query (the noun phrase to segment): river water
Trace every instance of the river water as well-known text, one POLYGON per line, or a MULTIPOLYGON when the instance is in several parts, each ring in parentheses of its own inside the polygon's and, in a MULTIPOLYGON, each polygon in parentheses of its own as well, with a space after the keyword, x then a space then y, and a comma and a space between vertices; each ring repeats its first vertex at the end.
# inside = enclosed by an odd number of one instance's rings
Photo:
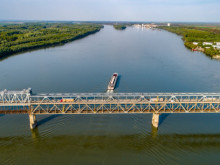
MULTIPOLYGON (((32 51, 10 57, 0 62, 0 89, 19 90, 31 87, 34 93, 63 92, 105 92, 110 77, 115 71, 121 75, 115 92, 220 92, 220 62, 209 58, 200 52, 192 52, 184 47, 181 37, 166 31, 139 29, 130 27, 122 31, 115 30, 112 26, 106 26, 100 32, 62 46, 32 51)), ((219 164, 220 144, 220 114, 161 114, 159 130, 151 129, 151 115, 145 114, 126 114, 113 115, 41 115, 37 116, 39 127, 32 132, 29 127, 29 120, 27 115, 0 115, 0 164, 127 164, 219 164)))

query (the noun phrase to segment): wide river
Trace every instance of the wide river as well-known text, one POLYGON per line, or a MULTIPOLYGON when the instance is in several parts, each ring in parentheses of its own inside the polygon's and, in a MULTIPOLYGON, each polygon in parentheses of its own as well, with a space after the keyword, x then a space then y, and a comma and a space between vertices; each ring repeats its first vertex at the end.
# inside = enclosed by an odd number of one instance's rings
MULTIPOLYGON (((34 93, 63 92, 105 92, 110 77, 115 71, 120 74, 119 84, 114 92, 220 92, 220 62, 209 58, 200 52, 192 52, 184 47, 181 37, 166 31, 139 29, 130 27, 122 31, 115 30, 112 26, 106 26, 99 32, 82 39, 61 46, 22 53, 0 61, 0 89, 19 90, 31 87, 34 93)), ((128 164, 200 164, 219 164, 220 158, 220 114, 173 114, 161 115, 159 129, 155 130, 151 128, 151 114, 124 114, 120 115, 37 115, 38 127, 35 131, 30 131, 28 115, 0 115, 0 164, 80 164, 128 164)))

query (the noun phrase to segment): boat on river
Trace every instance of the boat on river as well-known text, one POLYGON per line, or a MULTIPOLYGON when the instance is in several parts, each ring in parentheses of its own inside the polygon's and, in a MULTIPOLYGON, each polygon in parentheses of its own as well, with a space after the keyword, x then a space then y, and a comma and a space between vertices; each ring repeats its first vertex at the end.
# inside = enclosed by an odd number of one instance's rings
POLYGON ((118 77, 118 73, 114 73, 111 78, 109 82, 108 87, 107 89, 110 90, 114 90, 117 82, 118 77))

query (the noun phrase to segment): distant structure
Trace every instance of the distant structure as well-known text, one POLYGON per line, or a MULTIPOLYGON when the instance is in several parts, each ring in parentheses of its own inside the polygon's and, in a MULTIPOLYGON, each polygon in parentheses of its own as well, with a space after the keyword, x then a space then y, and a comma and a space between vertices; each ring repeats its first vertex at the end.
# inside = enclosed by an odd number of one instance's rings
POLYGON ((171 25, 171 23, 168 23, 167 26, 170 27, 171 25))
POLYGON ((144 28, 151 29, 157 28, 157 25, 153 24, 134 24, 133 26, 137 28, 142 28, 140 27, 144 28))

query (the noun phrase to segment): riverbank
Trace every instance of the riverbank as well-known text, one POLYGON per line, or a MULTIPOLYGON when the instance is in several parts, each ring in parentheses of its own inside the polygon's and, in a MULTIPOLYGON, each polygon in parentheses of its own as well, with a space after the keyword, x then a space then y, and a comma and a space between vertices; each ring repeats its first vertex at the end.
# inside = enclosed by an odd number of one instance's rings
POLYGON ((171 27, 165 26, 161 26, 160 28, 176 34, 179 35, 181 35, 185 46, 193 51, 200 51, 204 53, 212 58, 214 58, 219 57, 220 53, 220 49, 219 45, 220 41, 220 28, 216 27, 206 27, 186 26, 175 26, 171 27))
POLYGON ((83 38, 91 34, 93 34, 101 30, 104 27, 101 25, 91 25, 93 24, 85 25, 68 24, 62 23, 63 24, 53 23, 49 23, 39 24, 35 23, 31 24, 30 22, 25 24, 9 25, 4 25, 0 26, 0 58, 4 58, 11 55, 31 50, 53 46, 62 45, 68 42, 73 41, 77 39, 83 38))

